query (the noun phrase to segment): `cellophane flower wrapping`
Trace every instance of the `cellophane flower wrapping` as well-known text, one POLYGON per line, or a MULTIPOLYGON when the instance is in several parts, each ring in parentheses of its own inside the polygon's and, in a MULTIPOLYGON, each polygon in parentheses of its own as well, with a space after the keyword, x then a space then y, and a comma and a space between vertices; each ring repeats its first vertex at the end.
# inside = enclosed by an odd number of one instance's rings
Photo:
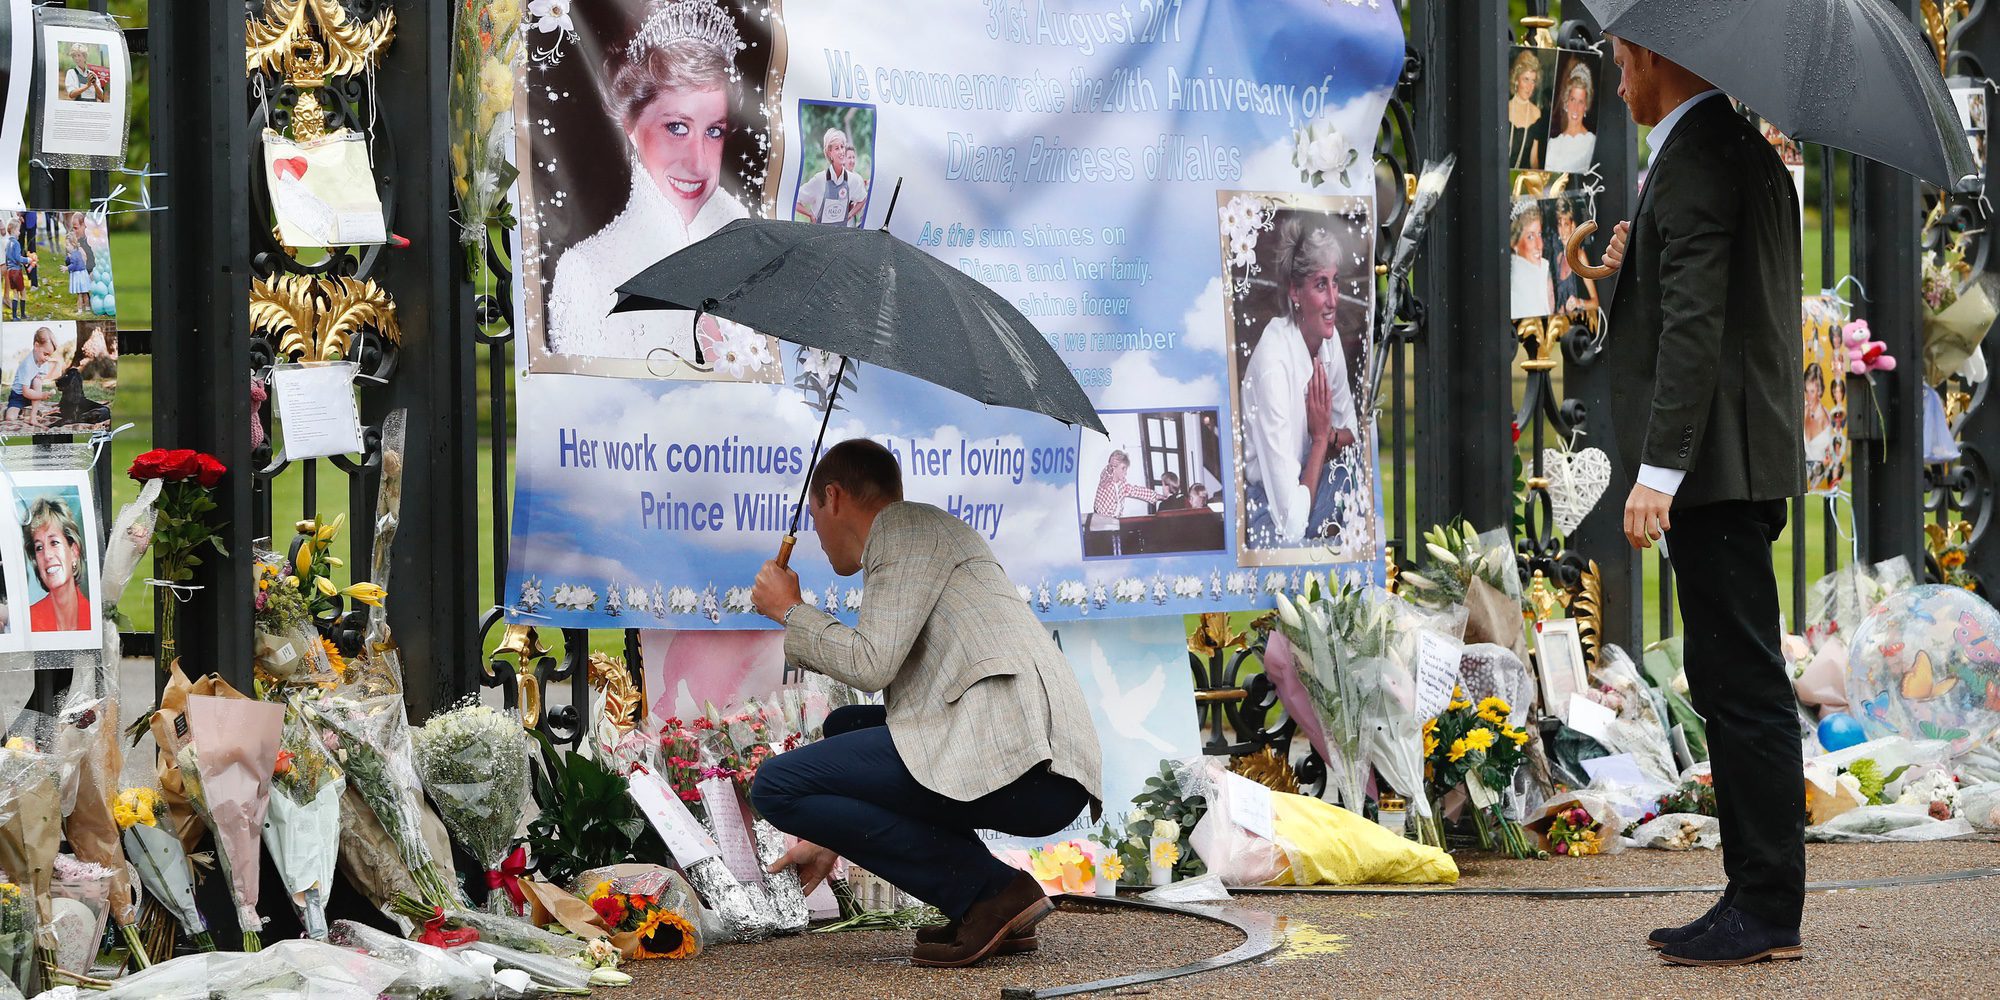
POLYGON ((571 960, 544 954, 527 952, 482 940, 451 949, 452 954, 467 952, 489 956, 503 969, 518 969, 528 973, 539 988, 572 991, 589 989, 590 973, 571 960))
MULTIPOLYGON (((417 771, 447 827, 490 874, 499 869, 513 845, 528 795, 528 756, 531 746, 517 714, 469 701, 434 717, 416 731, 413 738, 417 771)), ((489 898, 510 908, 506 894, 496 890, 489 898)))
POLYGON ((187 701, 188 740, 176 751, 185 787, 192 801, 211 831, 220 864, 227 875, 247 950, 254 950, 263 921, 257 910, 261 886, 262 830, 270 799, 272 778, 283 730, 285 709, 283 705, 246 699, 194 696, 187 701))
POLYGON ((63 854, 57 856, 51 886, 51 894, 58 912, 56 926, 58 967, 71 972, 86 973, 96 957, 110 917, 113 883, 122 872, 63 854), (61 913, 65 900, 82 906, 88 913, 88 919, 81 925, 71 925, 61 913))
POLYGON ((1630 753, 1645 776, 1662 785, 1673 786, 1679 782, 1680 772, 1665 724, 1651 689, 1641 678, 1638 668, 1621 647, 1606 645, 1592 671, 1594 681, 1609 690, 1611 705, 1618 717, 1609 727, 1607 743, 1614 753, 1630 753))
MULTIPOLYGON (((381 433, 380 473, 369 579, 384 589, 390 586, 391 553, 400 522, 406 442, 407 410, 397 409, 386 415, 381 433)), ((403 679, 399 651, 392 637, 385 602, 369 607, 364 644, 365 654, 352 682, 364 686, 370 695, 403 691, 403 679)))
POLYGON ((204 950, 213 950, 212 937, 195 901, 193 873, 185 849, 166 813, 166 802, 156 789, 142 785, 121 790, 114 805, 114 815, 119 826, 125 853, 146 892, 152 895, 204 950))
MULTIPOLYGON (((33 943, 31 947, 53 949, 51 884, 61 843, 58 776, 55 762, 47 755, 23 749, 0 747, 0 870, 27 900, 24 929, 33 943)), ((27 990, 27 980, 16 978, 15 982, 27 990)))
POLYGON ((324 938, 328 931, 324 908, 333 888, 342 832, 340 820, 341 800, 346 788, 345 776, 321 738, 304 719, 302 711, 294 707, 286 712, 279 759, 274 771, 273 788, 263 831, 263 842, 309 937, 324 938))
POLYGON ((725 866, 711 837, 671 787, 662 778, 643 768, 634 771, 628 778, 628 791, 666 843, 677 864, 706 907, 718 917, 727 929, 727 940, 741 942, 761 941, 778 932, 778 919, 767 898, 761 908, 756 897, 725 866))
POLYGON ((1422 843, 1443 847, 1442 832, 1434 818, 1424 785, 1423 720, 1416 715, 1417 675, 1420 649, 1427 632, 1442 637, 1456 647, 1465 616, 1462 608, 1430 613, 1401 601, 1389 604, 1390 624, 1380 656, 1357 658, 1351 667, 1359 694, 1360 741, 1364 759, 1407 801, 1422 843))
MULTIPOLYGON (((547 931, 520 917, 463 908, 445 908, 442 912, 445 929, 469 929, 477 932, 480 939, 521 951, 548 955, 559 958, 572 958, 583 950, 585 942, 577 938, 547 931)), ((402 897, 390 905, 390 912, 417 927, 436 919, 439 914, 437 909, 413 897, 402 897)))
POLYGON ((512 145, 515 65, 521 54, 522 0, 468 0, 454 27, 451 56, 451 79, 448 104, 454 189, 457 194, 461 241, 483 252, 488 239, 488 232, 514 180, 515 170, 506 153, 512 145))
POLYGON ((414 763, 414 752, 403 699, 399 693, 357 698, 334 696, 305 704, 307 718, 319 732, 345 773, 349 788, 359 794, 373 812, 408 867, 413 883, 428 904, 460 910, 467 905, 453 878, 447 876, 422 836, 420 814, 421 787, 414 763))
POLYGON ((22 989, 32 988, 36 973, 38 920, 32 889, 8 880, 11 876, 0 871, 0 983, 10 984, 16 990, 13 995, 19 997, 22 989))
POLYGON ((580 873, 572 887, 573 894, 583 899, 594 911, 596 924, 609 933, 608 941, 623 958, 684 960, 698 957, 705 943, 702 908, 694 889, 683 877, 670 869, 640 864, 620 864, 580 873))
POLYGON ((408 940, 352 921, 340 920, 332 923, 327 940, 331 943, 392 965, 404 973, 384 990, 384 997, 420 1000, 482 1000, 501 987, 491 979, 443 950, 420 942, 408 940))
POLYGON ((228 998, 232 1000, 378 1000, 407 971, 397 965, 322 941, 302 939, 277 942, 257 953, 209 952, 180 956, 118 981, 111 989, 92 995, 99 1000, 159 1000, 163 998, 228 998))

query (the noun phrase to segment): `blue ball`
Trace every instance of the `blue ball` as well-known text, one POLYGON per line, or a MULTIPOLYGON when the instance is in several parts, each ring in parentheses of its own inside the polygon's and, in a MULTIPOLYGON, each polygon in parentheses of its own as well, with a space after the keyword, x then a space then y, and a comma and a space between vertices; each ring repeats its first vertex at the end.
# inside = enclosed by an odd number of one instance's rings
POLYGON ((1861 723, 1852 716, 1844 713, 1836 713, 1821 720, 1817 732, 1819 742, 1826 752, 1836 752, 1865 742, 1867 738, 1861 723))

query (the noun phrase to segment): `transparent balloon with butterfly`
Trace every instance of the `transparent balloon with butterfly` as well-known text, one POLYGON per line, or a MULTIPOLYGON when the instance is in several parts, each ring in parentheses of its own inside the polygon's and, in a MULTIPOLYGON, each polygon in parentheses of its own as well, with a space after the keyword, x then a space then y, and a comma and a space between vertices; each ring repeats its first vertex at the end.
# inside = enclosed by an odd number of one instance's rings
POLYGON ((1854 631, 1850 645, 1849 702, 1871 738, 1897 735, 1911 739, 1947 741, 1954 759, 2000 746, 2000 611, 1962 588, 1927 584, 1892 595, 1873 608, 1854 631))

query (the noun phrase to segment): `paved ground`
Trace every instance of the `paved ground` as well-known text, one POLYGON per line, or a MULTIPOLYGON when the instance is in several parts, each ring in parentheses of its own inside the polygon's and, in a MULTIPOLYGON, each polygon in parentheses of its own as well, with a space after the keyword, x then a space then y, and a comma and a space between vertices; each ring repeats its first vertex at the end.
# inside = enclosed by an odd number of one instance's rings
MULTIPOLYGON (((1982 997, 2000 994, 2000 877, 1971 882, 1813 894, 1807 903, 1805 961, 1733 970, 1697 970, 1665 966, 1642 941, 1653 927, 1689 920, 1711 901, 1700 894, 1561 900, 1500 897, 1243 895, 1229 905, 1279 914, 1294 947, 1276 959, 1108 995, 1186 998, 1428 997, 1488 993, 1516 996, 1663 997, 1982 997)), ((816 935, 753 946, 720 946, 689 963, 640 963, 627 968, 639 980, 624 997, 868 998, 997 997, 1002 986, 1052 987, 1194 961, 1232 948, 1241 936, 1213 924, 1150 914, 1060 912, 1042 924, 1039 955, 995 959, 973 970, 927 970, 904 965, 908 936, 883 933, 816 935)), ((1696 885, 1720 881, 1719 855, 1631 852, 1621 856, 1542 862, 1468 859, 1465 885, 1696 885)), ((1917 875, 2000 866, 2000 843, 1961 842, 1926 845, 1811 846, 1808 876, 1816 882, 1917 875)))

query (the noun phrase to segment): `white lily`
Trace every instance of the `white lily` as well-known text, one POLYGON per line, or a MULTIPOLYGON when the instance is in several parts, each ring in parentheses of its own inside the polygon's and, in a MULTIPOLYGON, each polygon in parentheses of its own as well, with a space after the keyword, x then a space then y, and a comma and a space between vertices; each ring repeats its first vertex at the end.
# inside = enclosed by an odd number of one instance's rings
POLYGON ((1448 549, 1441 545, 1429 542, 1426 547, 1430 554, 1442 564, 1453 566, 1458 566, 1460 562, 1459 558, 1448 549))

